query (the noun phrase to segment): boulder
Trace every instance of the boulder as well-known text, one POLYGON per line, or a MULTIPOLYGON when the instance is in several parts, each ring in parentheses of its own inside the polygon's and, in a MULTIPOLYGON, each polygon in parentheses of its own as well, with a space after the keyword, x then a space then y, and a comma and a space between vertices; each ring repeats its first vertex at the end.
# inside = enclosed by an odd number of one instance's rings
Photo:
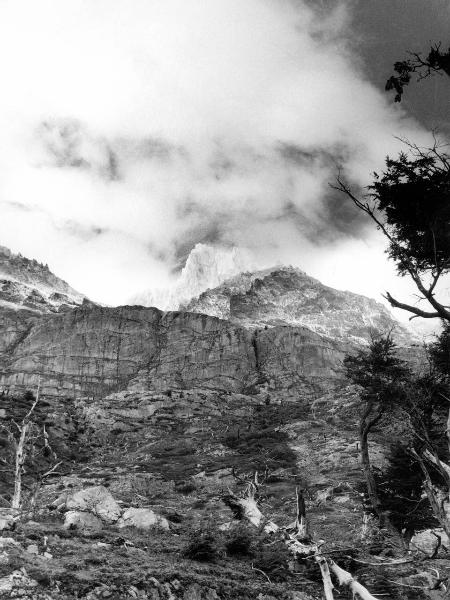
POLYGON ((64 527, 68 529, 75 529, 79 530, 83 532, 99 532, 102 528, 102 521, 97 517, 90 512, 74 511, 68 511, 65 516, 64 527))
POLYGON ((204 590, 204 597, 203 595, 204 600, 220 600, 220 599, 216 591, 217 590, 215 590, 211 588, 207 588, 205 589, 204 590))
POLYGON ((15 515, 8 512, 0 511, 0 531, 11 530, 13 529, 17 518, 15 515))
POLYGON ((108 490, 103 486, 95 486, 77 492, 68 498, 66 502, 66 509, 73 511, 89 511, 106 523, 113 523, 117 521, 121 514, 121 508, 108 490))
POLYGON ((4 577, 0 578, 0 598, 10 599, 14 597, 20 597, 29 598, 34 597, 33 594, 38 584, 37 582, 29 577, 24 569, 20 570, 17 570, 4 577))
POLYGON ((188 586, 184 592, 183 596, 183 600, 201 600, 202 598, 202 590, 201 586, 197 583, 193 583, 188 586))
POLYGON ((10 550, 21 550, 21 545, 12 538, 8 537, 0 537, 0 565, 8 565, 10 558, 10 550))
POLYGON ((169 522, 165 518, 158 515, 152 510, 147 508, 127 508, 120 519, 117 523, 118 527, 122 528, 125 527, 134 527, 145 530, 157 527, 167 530, 169 530, 169 522))
POLYGON ((410 547, 412 551, 417 551, 421 554, 430 557, 435 553, 439 545, 439 537, 441 540, 440 544, 448 548, 449 548, 449 539, 448 537, 442 528, 435 528, 421 531, 417 533, 411 538, 410 547))
POLYGON ((0 537, 0 550, 11 548, 18 548, 22 547, 20 545, 17 541, 10 537, 0 537))

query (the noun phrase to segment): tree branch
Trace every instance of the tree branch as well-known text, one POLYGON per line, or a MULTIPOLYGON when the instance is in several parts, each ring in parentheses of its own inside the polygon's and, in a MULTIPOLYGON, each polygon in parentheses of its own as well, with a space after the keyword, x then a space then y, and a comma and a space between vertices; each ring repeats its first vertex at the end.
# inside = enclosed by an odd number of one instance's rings
MULTIPOLYGON (((388 293, 384 296, 392 306, 413 313, 413 315, 425 318, 440 318, 450 321, 450 312, 440 303, 435 298, 433 293, 435 289, 443 270, 443 266, 437 265, 429 288, 426 287, 419 275, 417 266, 413 262, 408 256, 404 248, 398 242, 389 231, 386 225, 377 215, 374 207, 356 197, 348 186, 338 174, 337 180, 337 185, 330 184, 330 187, 348 196, 358 208, 368 215, 387 239, 398 254, 400 263, 410 275, 424 299, 429 302, 436 312, 430 312, 422 310, 405 303, 399 302, 388 293)), ((415 147, 409 143, 409 147, 415 147)))
POLYGON ((388 301, 392 307, 399 308, 405 310, 414 314, 415 316, 410 318, 420 317, 425 318, 435 318, 440 317, 440 313, 436 311, 437 312, 428 312, 408 304, 401 302, 397 300, 388 292, 382 296, 388 301))

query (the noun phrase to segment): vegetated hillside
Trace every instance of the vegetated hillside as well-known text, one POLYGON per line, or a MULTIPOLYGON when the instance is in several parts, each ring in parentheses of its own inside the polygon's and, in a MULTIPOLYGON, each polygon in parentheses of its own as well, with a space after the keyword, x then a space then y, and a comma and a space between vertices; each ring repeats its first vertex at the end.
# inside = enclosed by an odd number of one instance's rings
MULTIPOLYGON (((348 569, 378 597, 401 598, 427 598, 422 592, 405 586, 425 587, 423 572, 437 567, 443 573, 447 562, 440 557, 427 562, 374 567, 380 553, 391 553, 391 540, 373 531, 363 536, 363 507, 360 493, 361 477, 357 439, 357 397, 353 388, 345 386, 339 394, 325 395, 312 403, 300 398, 298 402, 276 402, 268 394, 247 395, 207 389, 167 389, 164 393, 130 391, 115 393, 100 400, 78 400, 66 422, 46 418, 51 446, 63 453, 45 466, 63 460, 54 473, 42 483, 34 508, 13 531, 3 531, 4 560, 0 566, 0 596, 15 572, 16 581, 10 589, 30 594, 29 598, 115 598, 219 600, 322 599, 320 571, 309 561, 292 563, 280 536, 241 525, 224 500, 230 492, 243 495, 256 469, 260 479, 258 502, 265 515, 283 527, 293 523, 296 512, 295 487, 303 488, 311 533, 315 538, 325 540, 323 550, 348 569), (137 527, 132 520, 110 520, 93 506, 80 503, 78 492, 85 493, 94 487, 103 495, 110 494, 125 516, 131 509, 141 509, 141 520, 137 527), (59 450, 62 429, 74 452, 59 450), (149 527, 149 515, 161 519, 149 527), (84 520, 75 521, 74 513, 84 520)), ((385 459, 383 449, 393 432, 385 422, 379 430, 371 450, 375 466, 382 469, 385 459)), ((3 487, 0 492, 6 507, 9 491, 3 487)), ((350 598, 343 588, 339 597, 350 598)), ((31 475, 25 480, 32 489, 31 475)), ((13 408, 4 401, 7 411, 13 408)))

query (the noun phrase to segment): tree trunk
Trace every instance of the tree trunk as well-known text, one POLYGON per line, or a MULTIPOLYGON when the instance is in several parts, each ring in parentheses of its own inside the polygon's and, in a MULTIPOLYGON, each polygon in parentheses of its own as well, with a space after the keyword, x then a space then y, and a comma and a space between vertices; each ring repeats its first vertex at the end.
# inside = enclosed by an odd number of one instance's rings
POLYGON ((369 426, 366 422, 362 422, 360 430, 360 449, 361 461, 366 481, 368 494, 371 505, 373 509, 380 521, 380 525, 383 526, 383 512, 381 508, 381 503, 378 494, 377 485, 371 467, 368 443, 369 426))
POLYGON ((21 508, 22 482, 23 466, 26 459, 26 453, 25 446, 27 439, 29 423, 23 423, 20 431, 20 435, 16 451, 14 483, 14 492, 11 505, 12 508, 17 509, 21 508))
POLYGON ((447 445, 449 454, 450 456, 450 406, 449 409, 447 417, 446 429, 447 445))
POLYGON ((374 475, 371 466, 368 441, 368 435, 375 424, 380 420, 382 413, 378 412, 374 418, 368 420, 368 415, 371 411, 370 405, 362 416, 360 427, 360 449, 361 461, 366 481, 368 494, 371 505, 378 519, 380 527, 386 529, 397 541, 402 551, 406 550, 405 542, 401 534, 392 523, 387 512, 383 510, 382 504, 378 494, 378 489, 374 475))
MULTIPOLYGON (((433 484, 430 475, 423 459, 413 448, 411 453, 417 460, 424 476, 423 484, 434 515, 449 538, 450 540, 450 524, 448 515, 445 506, 449 511, 450 501, 449 503, 450 491, 444 492, 436 488, 433 484)), ((444 478, 447 482, 447 489, 449 480, 450 467, 441 461, 430 452, 426 450, 423 455, 427 460, 438 468, 444 478)))

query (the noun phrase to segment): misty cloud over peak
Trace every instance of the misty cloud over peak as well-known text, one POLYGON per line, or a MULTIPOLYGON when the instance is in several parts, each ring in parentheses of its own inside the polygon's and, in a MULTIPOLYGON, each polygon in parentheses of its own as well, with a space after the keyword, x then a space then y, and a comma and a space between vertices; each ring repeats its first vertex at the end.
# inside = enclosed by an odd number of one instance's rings
POLYGON ((0 122, 2 133, 0 204, 0 241, 15 250, 44 261, 92 299, 111 304, 124 302, 144 288, 167 289, 177 285, 180 267, 198 243, 251 257, 262 267, 281 262, 300 266, 313 275, 350 281, 348 262, 357 253, 362 259, 351 267, 362 272, 355 278, 370 296, 384 286, 368 280, 366 263, 380 256, 370 271, 382 273, 382 242, 347 201, 329 189, 339 167, 360 187, 368 184, 372 171, 382 168, 385 154, 395 154, 401 146, 394 134, 423 143, 429 135, 369 82, 354 48, 351 3, 338 2, 331 8, 319 11, 313 3, 285 0, 137 0, 131 4, 122 0, 68 0, 63 2, 19 0, 0 5, 0 55, 15 57, 3 63, 4 91, 0 100, 0 122))
POLYGON ((150 287, 141 293, 134 296, 130 299, 130 303, 148 306, 154 306, 163 310, 178 310, 181 305, 198 296, 207 289, 216 287, 228 279, 242 272, 255 270, 255 261, 248 252, 237 248, 222 248, 198 243, 192 250, 188 256, 185 264, 174 283, 166 288, 157 288, 149 281, 150 287))

